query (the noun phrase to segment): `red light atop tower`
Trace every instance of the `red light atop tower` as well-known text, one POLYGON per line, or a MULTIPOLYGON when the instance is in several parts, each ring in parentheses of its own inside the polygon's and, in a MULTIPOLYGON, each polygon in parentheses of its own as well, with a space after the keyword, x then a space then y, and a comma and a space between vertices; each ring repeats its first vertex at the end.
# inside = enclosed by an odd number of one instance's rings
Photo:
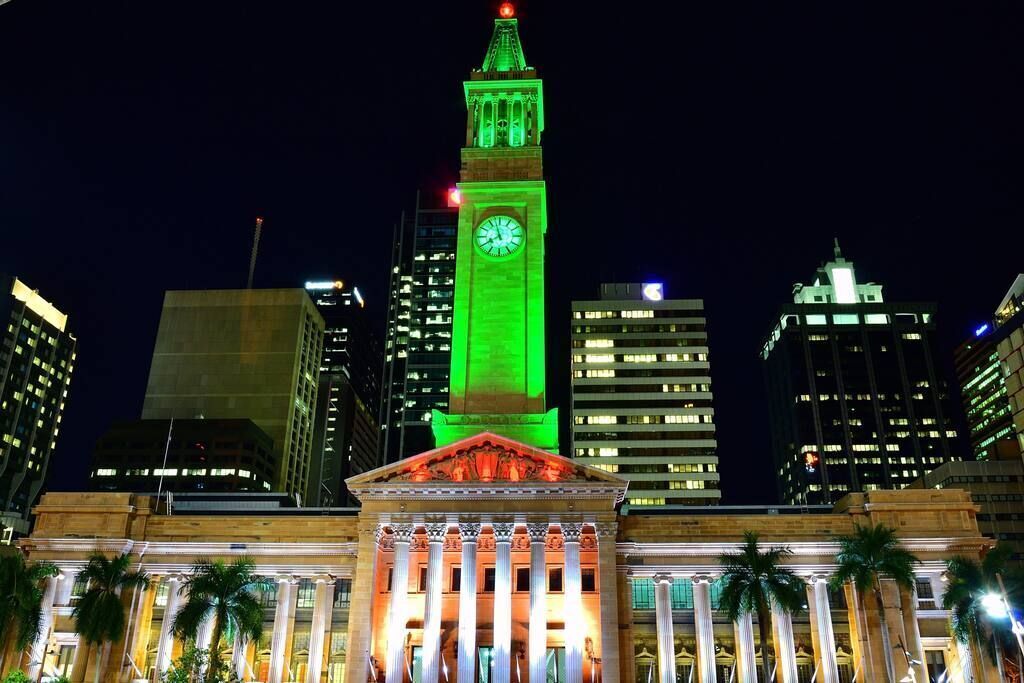
POLYGON ((499 14, 501 18, 508 19, 515 17, 515 10, 514 5, 510 2, 505 2, 501 4, 499 10, 499 14))
POLYGON ((447 199, 449 208, 461 206, 462 200, 461 191, 457 188, 451 188, 448 192, 447 199))

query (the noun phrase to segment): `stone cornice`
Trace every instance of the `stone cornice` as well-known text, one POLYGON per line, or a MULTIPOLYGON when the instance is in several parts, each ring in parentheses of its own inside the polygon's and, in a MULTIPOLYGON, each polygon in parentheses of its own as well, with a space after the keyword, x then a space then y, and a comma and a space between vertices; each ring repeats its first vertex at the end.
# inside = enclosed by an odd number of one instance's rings
POLYGON ((296 556, 300 557, 347 556, 355 558, 358 550, 358 542, 334 543, 271 543, 176 541, 158 542, 154 541, 136 542, 129 539, 40 538, 29 538, 23 543, 34 552, 132 552, 144 548, 146 558, 161 555, 175 555, 204 556, 208 555, 268 557, 296 556))
MULTIPOLYGON (((720 555, 740 551, 741 542, 647 542, 625 541, 616 543, 617 553, 622 556, 662 556, 705 557, 716 558, 720 555)), ((992 544, 992 540, 982 537, 945 537, 941 538, 909 538, 901 539, 901 547, 912 552, 943 552, 985 549, 992 544)), ((784 546, 789 548, 795 557, 806 556, 833 556, 839 551, 840 545, 838 541, 802 541, 784 542, 764 541, 765 546, 784 546)))

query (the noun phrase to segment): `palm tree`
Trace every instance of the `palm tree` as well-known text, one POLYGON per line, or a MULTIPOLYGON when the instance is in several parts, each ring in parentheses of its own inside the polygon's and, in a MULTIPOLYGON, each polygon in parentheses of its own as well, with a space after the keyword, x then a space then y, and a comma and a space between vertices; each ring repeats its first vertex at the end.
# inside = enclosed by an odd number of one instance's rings
POLYGON ((947 561, 947 587, 943 597, 943 608, 952 611, 951 632, 957 641, 964 644, 981 644, 983 634, 985 641, 995 643, 996 647, 987 648, 995 663, 1002 669, 1000 651, 1004 640, 1012 639, 1007 629, 998 627, 986 614, 981 602, 983 595, 1000 592, 997 575, 1003 575, 1009 593, 1019 592, 1022 582, 1018 571, 1007 568, 1007 564, 1013 553, 1013 549, 1005 545, 998 545, 987 552, 980 563, 967 557, 957 556, 947 561))
POLYGON ((43 590, 40 584, 45 579, 56 575, 59 571, 54 564, 47 562, 26 563, 24 555, 20 552, 10 552, 0 555, 0 672, 4 667, 6 654, 13 641, 16 651, 21 652, 38 637, 41 627, 43 590))
POLYGON ((244 641, 258 641, 262 636, 263 611, 256 594, 257 590, 267 591, 272 589, 271 582, 254 574, 255 566, 251 559, 244 557, 227 564, 221 560, 200 559, 195 562, 191 574, 185 581, 180 590, 188 594, 187 602, 174 619, 173 630, 180 637, 194 640, 204 622, 211 618, 212 637, 209 649, 209 665, 206 670, 208 681, 214 681, 220 669, 221 642, 226 634, 229 640, 239 637, 244 641))
POLYGON ((833 588, 839 588, 849 581, 858 591, 861 610, 865 608, 864 597, 868 590, 873 592, 882 627, 882 638, 886 667, 887 680, 891 683, 895 677, 888 621, 882 595, 881 580, 885 578, 893 580, 898 586, 910 590, 914 590, 915 578, 913 568, 919 561, 915 555, 899 547, 899 541, 893 528, 880 524, 873 526, 856 525, 853 535, 839 537, 840 550, 836 557, 838 569, 832 580, 833 588))
POLYGON ((762 552, 759 542, 759 534, 753 531, 745 531, 743 544, 738 552, 720 555, 719 561, 724 566, 719 604, 733 622, 745 613, 757 613, 765 682, 770 678, 768 649, 771 608, 776 606, 786 613, 792 614, 800 610, 805 602, 805 583, 788 569, 781 565, 783 559, 792 553, 788 547, 770 547, 762 552))
POLYGON ((78 577, 87 582, 88 587, 73 610, 76 631, 86 644, 95 646, 97 655, 95 681, 99 683, 104 663, 99 656, 109 643, 118 641, 123 637, 126 623, 125 606, 120 596, 124 589, 143 589, 149 586, 149 578, 144 572, 130 570, 131 558, 126 552, 111 558, 98 554, 92 555, 78 577))

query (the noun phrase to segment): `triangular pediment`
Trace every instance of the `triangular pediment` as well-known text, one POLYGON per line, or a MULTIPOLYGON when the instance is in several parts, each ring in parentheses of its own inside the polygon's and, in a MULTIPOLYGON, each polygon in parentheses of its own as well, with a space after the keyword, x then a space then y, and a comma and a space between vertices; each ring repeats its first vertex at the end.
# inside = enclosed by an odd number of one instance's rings
POLYGON ((500 489, 511 492, 516 489, 555 490, 595 488, 607 491, 611 488, 621 488, 623 495, 627 484, 626 480, 607 472, 490 432, 484 432, 453 443, 350 478, 345 482, 354 494, 385 488, 403 490, 407 492, 420 491, 426 496, 439 489, 468 492, 484 489, 494 492, 500 489))

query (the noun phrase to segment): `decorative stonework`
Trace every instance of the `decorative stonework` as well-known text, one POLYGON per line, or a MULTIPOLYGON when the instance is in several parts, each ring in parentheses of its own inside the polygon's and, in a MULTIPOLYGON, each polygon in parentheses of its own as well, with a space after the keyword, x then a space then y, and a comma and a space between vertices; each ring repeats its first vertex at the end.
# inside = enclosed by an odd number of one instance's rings
POLYGON ((459 451, 452 455, 430 462, 418 462, 410 469, 396 473, 389 481, 426 482, 430 481, 479 482, 503 481, 507 482, 530 481, 560 482, 575 479, 573 469, 558 462, 490 443, 485 441, 483 444, 459 451))
POLYGON ((424 525, 428 542, 444 543, 449 526, 446 522, 429 522, 424 525))
POLYGON ((526 525, 528 535, 531 542, 545 542, 547 537, 550 526, 548 522, 531 522, 526 525))
POLYGON ((458 527, 462 542, 477 542, 481 532, 482 526, 479 522, 459 522, 458 527))
POLYGON ((494 533, 494 537, 497 542, 510 542, 513 536, 515 529, 515 524, 511 522, 496 522, 491 524, 494 533))
POLYGON ((392 543, 410 543, 413 537, 415 528, 412 524, 398 523, 391 524, 392 534, 392 543))
POLYGON ((566 543, 573 542, 579 542, 582 534, 583 523, 573 522, 562 522, 560 525, 562 535, 566 543))

